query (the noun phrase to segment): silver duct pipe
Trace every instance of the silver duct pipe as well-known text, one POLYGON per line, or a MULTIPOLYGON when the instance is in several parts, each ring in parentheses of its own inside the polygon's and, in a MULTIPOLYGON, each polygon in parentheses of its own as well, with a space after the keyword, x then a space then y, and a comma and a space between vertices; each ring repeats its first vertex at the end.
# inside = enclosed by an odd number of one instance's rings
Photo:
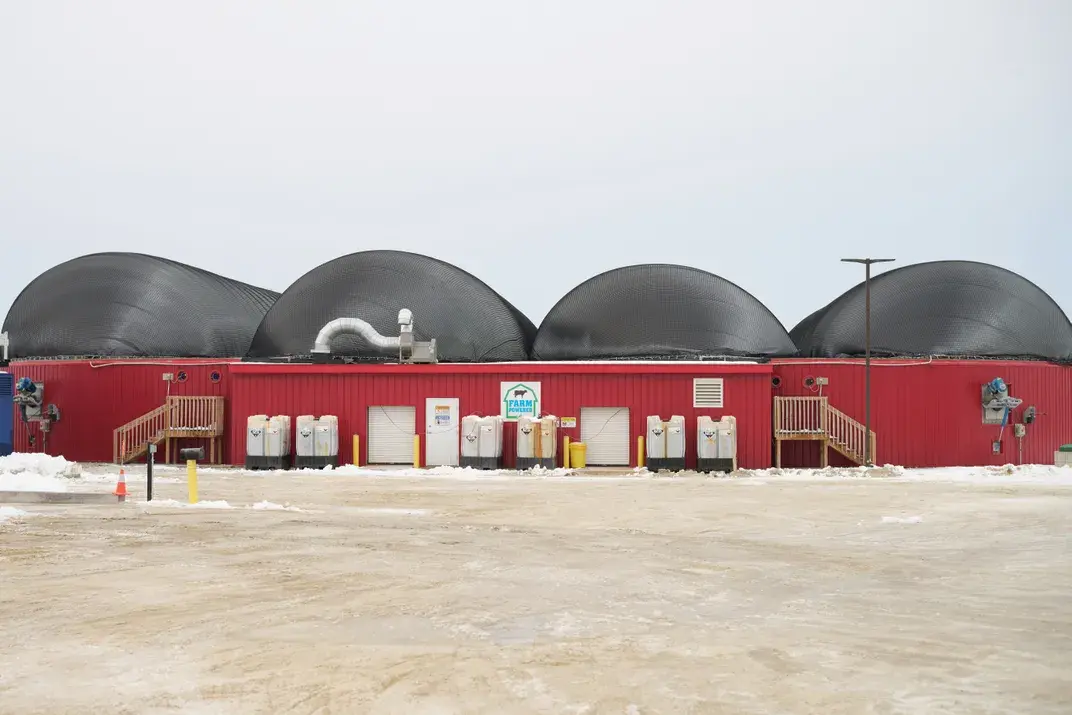
POLYGON ((348 334, 359 335, 371 346, 383 352, 398 351, 400 347, 400 338, 383 336, 379 333, 366 321, 356 318, 338 318, 325 324, 317 335, 312 352, 316 354, 331 354, 331 341, 339 335, 348 334))

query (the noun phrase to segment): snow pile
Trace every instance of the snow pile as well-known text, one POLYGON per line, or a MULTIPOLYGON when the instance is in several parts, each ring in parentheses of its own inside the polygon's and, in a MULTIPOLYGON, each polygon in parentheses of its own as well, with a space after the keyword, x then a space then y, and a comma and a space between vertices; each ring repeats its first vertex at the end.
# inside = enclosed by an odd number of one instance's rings
MULTIPOLYGON (((78 479, 78 483, 89 484, 106 484, 115 485, 118 479, 118 470, 101 472, 83 472, 78 479)), ((144 464, 139 470, 138 466, 125 468, 125 474, 128 485, 133 481, 140 483, 144 483, 146 479, 144 464)), ((154 471, 153 484, 174 484, 185 483, 185 478, 161 476, 154 471)))
POLYGON ((13 473, 30 472, 43 475, 70 478, 76 478, 82 475, 82 469, 80 463, 68 461, 64 458, 40 453, 15 453, 0 458, 0 472, 8 472, 13 473))
POLYGON ((273 510, 299 512, 304 511, 297 507, 286 505, 282 505, 266 501, 262 501, 252 505, 250 508, 256 510, 273 510))
POLYGON ((150 502, 138 502, 138 505, 144 508, 158 507, 169 508, 221 509, 227 510, 240 509, 297 512, 304 512, 300 508, 288 505, 282 505, 266 501, 259 502, 245 507, 237 507, 224 500, 208 501, 199 501, 193 504, 172 499, 155 499, 150 502))
POLYGON ((528 470, 518 473, 522 475, 528 475, 540 477, 556 477, 569 476, 575 474, 574 470, 560 467, 549 469, 538 465, 528 470))
POLYGON ((400 515, 419 516, 427 515, 431 512, 427 509, 409 508, 373 507, 357 507, 352 510, 364 514, 400 515))
POLYGON ((892 478, 902 476, 906 474, 905 468, 895 465, 885 465, 868 468, 864 466, 854 467, 829 467, 821 469, 791 468, 774 468, 753 470, 745 469, 739 469, 731 474, 731 478, 775 478, 781 480, 801 480, 810 481, 824 479, 892 478))
POLYGON ((21 517, 30 516, 30 513, 10 506, 0 506, 0 524, 10 519, 21 517))
POLYGON ((542 477, 560 477, 574 474, 574 470, 561 468, 550 469, 538 466, 528 470, 498 469, 487 470, 470 467, 439 466, 428 468, 414 468, 410 467, 388 468, 358 467, 351 465, 342 465, 333 469, 329 467, 324 470, 293 470, 287 473, 304 472, 322 473, 326 471, 343 476, 412 478, 431 478, 469 480, 476 480, 493 478, 542 477))
POLYGON ((59 457, 36 453, 15 453, 0 458, 0 491, 32 491, 67 492, 69 480, 82 477, 81 465, 59 457))
MULTIPOLYGON (((891 482, 961 482, 969 484, 1032 484, 1072 486, 1072 466, 1057 467, 1052 465, 1015 465, 937 468, 906 468, 898 465, 886 464, 873 467, 784 468, 740 469, 728 475, 714 474, 707 475, 710 479, 739 480, 745 484, 767 484, 791 481, 806 482, 873 479, 891 482)), ((583 481, 645 479, 672 479, 678 476, 695 477, 696 472, 653 473, 644 467, 622 468, 620 472, 586 473, 572 469, 535 467, 529 470, 501 469, 485 470, 468 467, 441 466, 426 468, 379 466, 356 466, 344 464, 334 468, 246 471, 239 468, 198 468, 199 473, 228 475, 242 478, 259 477, 323 477, 336 475, 346 477, 455 480, 463 482, 504 482, 521 479, 547 479, 557 481, 583 481)), ((155 482, 180 482, 184 479, 154 477, 155 482)), ((160 470, 186 468, 157 465, 160 470)), ((98 475, 83 475, 87 481, 98 479, 98 475)), ((114 480, 114 475, 99 477, 100 481, 114 480)))
POLYGON ((172 499, 155 499, 150 502, 138 502, 139 506, 148 507, 189 508, 216 509, 234 509, 227 501, 199 501, 193 504, 172 499))
POLYGON ((906 517, 892 516, 883 516, 880 523, 889 524, 915 524, 922 523, 923 520, 921 516, 910 516, 906 517))
POLYGON ((969 484, 1018 484, 1061 485, 1072 486, 1072 467, 1045 465, 1007 465, 998 466, 923 468, 913 469, 892 465, 869 468, 865 467, 813 469, 787 469, 739 470, 731 475, 732 478, 754 479, 764 479, 772 481, 807 481, 830 480, 883 479, 898 482, 959 482, 969 484))
POLYGON ((955 482, 976 484, 1072 486, 1072 466, 1038 465, 1017 465, 1007 464, 1000 466, 964 467, 906 470, 901 478, 905 481, 922 481, 955 482))

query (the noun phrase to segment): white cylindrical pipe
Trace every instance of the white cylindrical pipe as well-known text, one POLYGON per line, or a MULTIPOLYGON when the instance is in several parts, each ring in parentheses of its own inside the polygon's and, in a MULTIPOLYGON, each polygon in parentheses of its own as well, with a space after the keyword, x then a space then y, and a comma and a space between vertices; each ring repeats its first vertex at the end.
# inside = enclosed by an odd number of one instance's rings
POLYGON ((374 348, 384 352, 398 350, 400 345, 400 338, 384 336, 379 333, 367 322, 358 318, 337 318, 324 325, 316 337, 312 352, 330 354, 332 340, 340 335, 347 334, 359 335, 374 348))

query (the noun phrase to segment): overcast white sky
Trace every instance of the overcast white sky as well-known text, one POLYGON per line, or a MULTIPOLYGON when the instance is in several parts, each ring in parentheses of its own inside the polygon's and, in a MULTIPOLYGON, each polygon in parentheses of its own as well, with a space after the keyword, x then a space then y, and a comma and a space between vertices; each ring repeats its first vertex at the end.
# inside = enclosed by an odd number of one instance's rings
POLYGON ((1009 267, 1039 284, 1072 313, 1072 132, 1072 1, 674 2, 669 0, 417 2, 11 2, 0 9, 0 242, 3 248, 0 316, 31 278, 59 262, 91 252, 114 250, 155 253, 279 291, 317 264, 356 250, 394 248, 426 253, 476 273, 538 323, 560 296, 594 273, 631 263, 668 262, 697 266, 735 281, 767 304, 788 328, 862 278, 862 268, 838 263, 840 257, 866 254, 897 257, 897 265, 939 259, 975 259, 1009 267))

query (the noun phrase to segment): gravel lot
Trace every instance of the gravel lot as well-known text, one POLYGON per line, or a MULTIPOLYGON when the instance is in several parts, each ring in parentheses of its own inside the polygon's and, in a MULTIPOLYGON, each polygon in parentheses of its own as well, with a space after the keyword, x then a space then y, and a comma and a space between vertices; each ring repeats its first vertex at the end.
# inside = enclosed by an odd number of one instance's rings
POLYGON ((0 523, 0 712, 23 715, 42 713, 670 713, 1067 714, 1072 711, 1072 486, 945 483, 882 478, 801 480, 622 477, 472 478, 202 472, 199 509, 186 506, 181 470, 164 470, 152 505, 145 504, 140 472, 130 474, 131 499, 123 505, 16 505, 28 513, 0 523))

